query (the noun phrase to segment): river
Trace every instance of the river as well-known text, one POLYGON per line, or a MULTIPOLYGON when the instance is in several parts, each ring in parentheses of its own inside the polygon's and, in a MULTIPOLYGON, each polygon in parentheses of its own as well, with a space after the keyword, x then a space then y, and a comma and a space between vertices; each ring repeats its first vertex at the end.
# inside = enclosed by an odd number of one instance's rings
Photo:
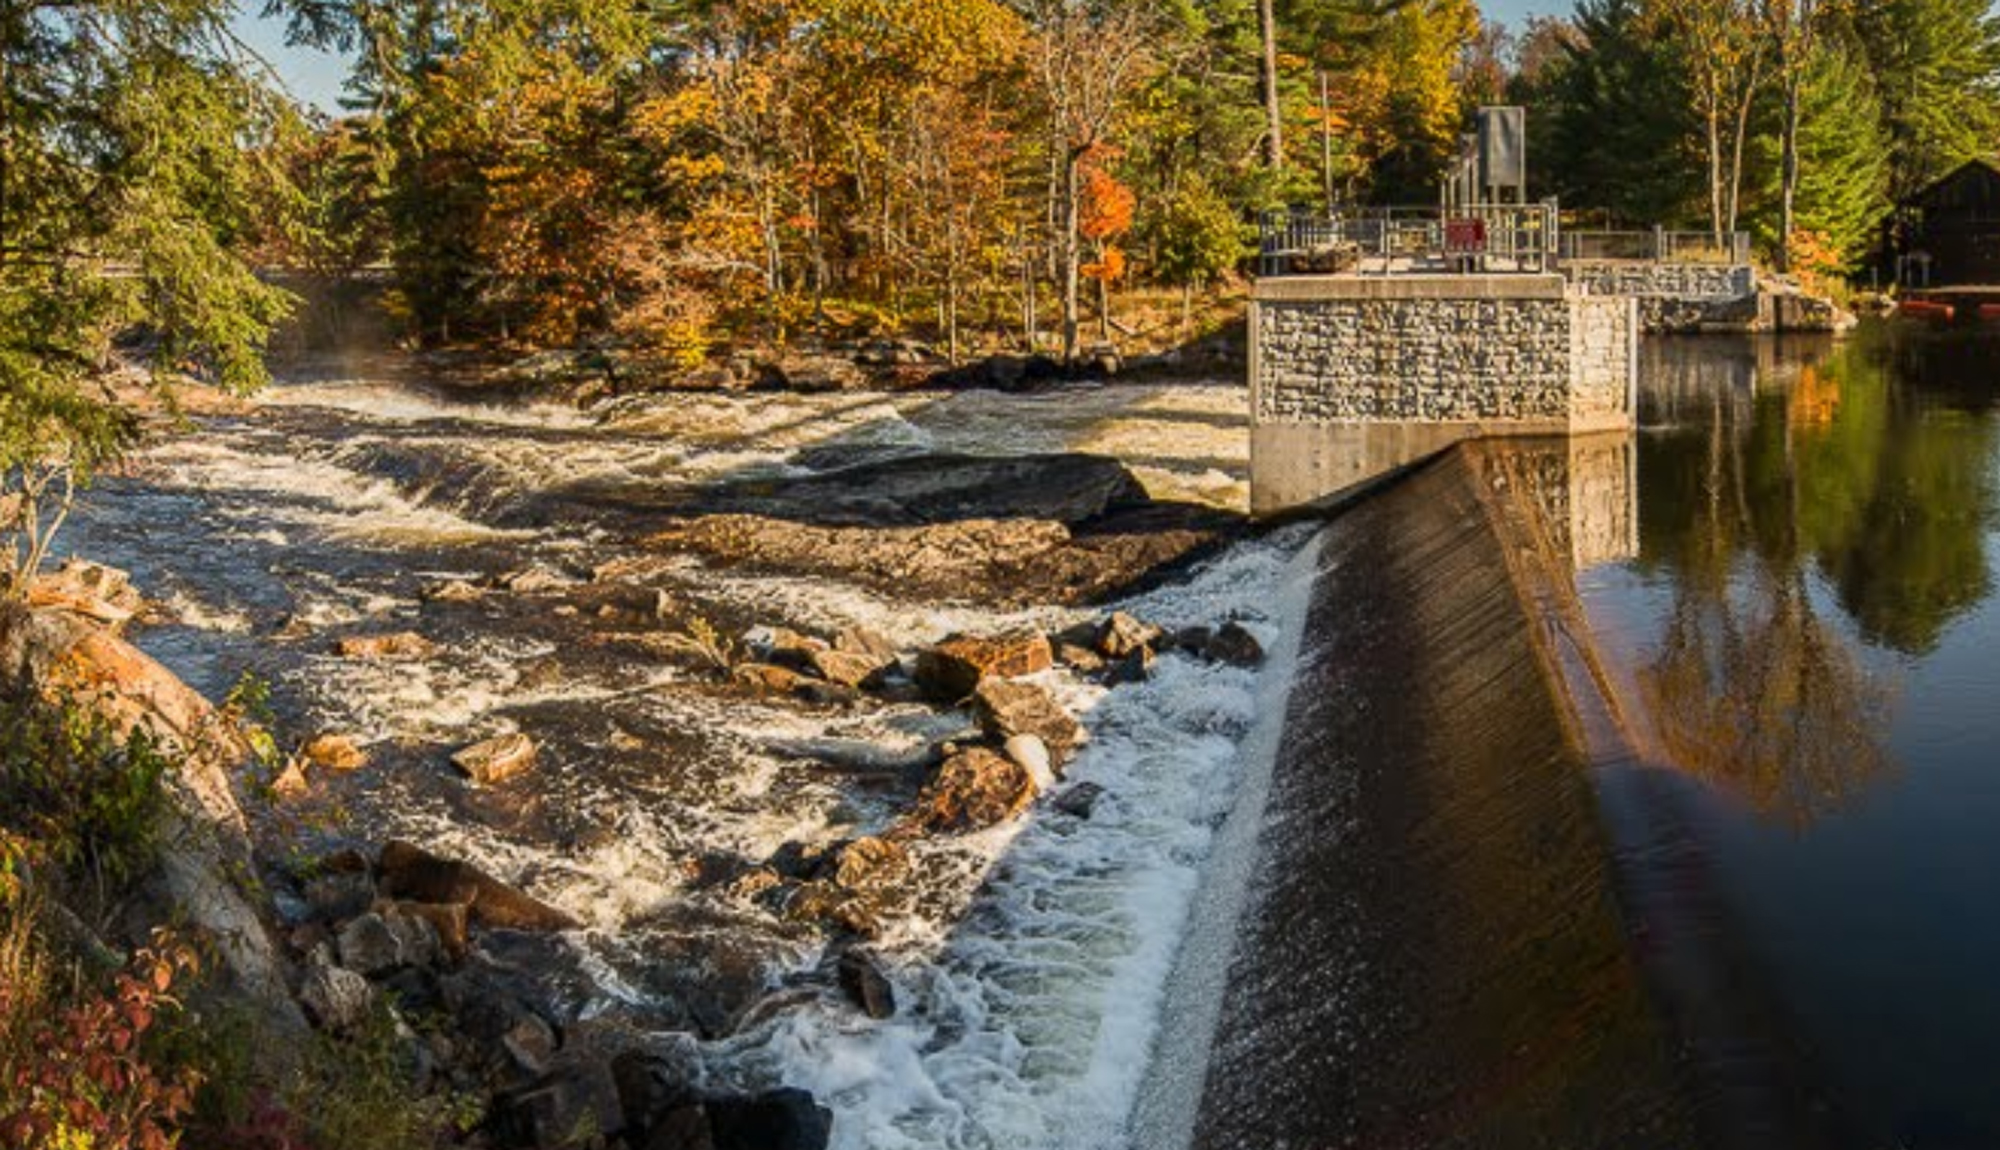
MULTIPOLYGON (((872 626, 906 645, 1026 622, 1053 628, 1090 614, 1073 606, 920 601, 842 579, 725 569, 639 546, 665 493, 926 452, 1094 451, 1123 459, 1155 495, 1240 511, 1248 503, 1244 394, 1234 384, 1077 386, 1041 393, 636 396, 587 411, 530 402, 478 404, 439 391, 405 360, 292 365, 252 410, 158 442, 93 492, 66 545, 129 570, 166 616, 137 633, 142 645, 211 696, 249 672, 269 682, 282 729, 354 733, 375 762, 314 792, 286 831, 314 847, 405 836, 482 864, 582 918, 587 928, 524 954, 582 1015, 693 1035, 712 1082, 804 1085, 835 1111, 839 1147, 1119 1147, 1138 1092, 1212 846, 1268 744, 1289 668, 1282 657, 1256 672, 1167 655, 1150 682, 1111 689, 1059 671, 1044 679, 1092 730, 1069 778, 1103 785, 1107 797, 1088 821, 1040 807, 1015 825, 924 843, 917 907, 878 943, 904 1008, 887 1023, 860 1018, 815 978, 825 939, 698 883, 703 866, 879 828, 893 813, 881 779, 828 761, 895 763, 964 728, 964 716, 911 704, 832 708, 721 694, 638 640, 648 607, 597 586, 608 569, 723 628, 872 626), (532 777, 493 789, 468 786, 445 763, 453 746, 513 728, 532 731, 545 753, 532 777), (334 637, 410 627, 441 642, 446 653, 416 664, 372 664, 333 657, 334 637), (442 603, 425 588, 541 568, 542 589, 442 603)), ((1820 1143, 1844 1147, 2000 1145, 2000 920, 1990 912, 2000 867, 2000 658, 1992 573, 2000 543, 2000 417, 1992 398, 2000 345, 1978 334, 1872 324, 1848 341, 1652 340, 1642 352, 1636 461, 1611 547, 1596 540, 1576 587, 1625 722, 1670 782, 1661 799, 1688 833, 1737 990, 1820 1143)), ((1114 604, 1170 628, 1239 619, 1281 656, 1297 638, 1312 527, 1242 537, 1177 579, 1114 604)))
POLYGON ((1641 744, 1679 780, 1664 797, 1688 832, 1738 982, 1820 1143, 1844 1148, 2000 1146, 2000 919, 1992 911, 2000 886, 2000 609, 1992 595, 2000 545, 2000 407, 1995 401, 2000 342, 1976 330, 1937 331, 1901 322, 1869 325, 1844 343, 1654 341, 1642 355, 1637 554, 1584 572, 1579 589, 1599 644, 1618 673, 1641 744))

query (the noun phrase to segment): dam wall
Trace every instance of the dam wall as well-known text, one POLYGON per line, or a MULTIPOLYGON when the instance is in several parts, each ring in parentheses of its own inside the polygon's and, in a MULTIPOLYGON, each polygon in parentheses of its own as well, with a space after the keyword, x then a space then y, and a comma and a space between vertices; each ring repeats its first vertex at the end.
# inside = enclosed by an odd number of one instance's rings
POLYGON ((1604 501, 1629 464, 1614 452, 1581 464, 1607 468, 1600 476, 1573 476, 1571 443, 1464 445, 1340 514, 1321 536, 1312 599, 1261 815, 1262 825, 1220 989, 1204 1065, 1185 1088, 1199 1093, 1181 1131, 1140 1127, 1149 1144, 1223 1150, 1278 1147, 1637 1147, 1699 1145, 1673 1046, 1628 947, 1591 780, 1586 714, 1559 689, 1564 656, 1539 583, 1568 576, 1577 549, 1573 518, 1544 511, 1604 501), (1548 492, 1579 478, 1592 497, 1548 492))
POLYGON ((1134 1122, 1135 1144, 1185 1150, 1268 1150, 1273 1147, 1465 1150, 1844 1147, 1823 1105, 1802 1083, 1805 1063, 1751 957, 1737 944, 1686 814, 1687 780, 1629 734, 1647 726, 1598 654, 1574 584, 1578 569, 1636 554, 1633 435, 1600 438, 1514 439, 1463 443, 1343 508, 1322 530, 1299 581, 1311 584, 1290 687, 1253 795, 1229 816, 1255 833, 1225 834, 1204 893, 1215 903, 1182 950, 1177 996, 1134 1122))

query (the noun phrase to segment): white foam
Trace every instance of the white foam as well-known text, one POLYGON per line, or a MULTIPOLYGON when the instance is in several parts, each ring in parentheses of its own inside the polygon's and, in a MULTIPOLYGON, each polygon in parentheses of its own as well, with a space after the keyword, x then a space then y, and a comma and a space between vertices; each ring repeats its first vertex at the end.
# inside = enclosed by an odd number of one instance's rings
MULTIPOLYGON (((1092 741, 1070 768, 1069 780, 1095 782, 1107 791, 1087 824, 1038 808, 1027 822, 963 839, 938 838, 922 844, 926 870, 957 854, 963 898, 985 886, 969 916, 950 915, 885 941, 891 976, 905 1005, 894 1020, 871 1024, 838 1007, 796 1009, 728 1047, 739 1073, 774 1077, 811 1090, 836 1112, 835 1145, 846 1148, 1119 1147, 1162 1013, 1161 1004, 1217 825, 1230 808, 1242 767, 1242 741, 1290 670, 1281 654, 1258 673, 1165 655, 1151 681, 1111 691, 1070 686, 1068 701, 1088 704, 1092 741)), ((1227 552, 1184 587, 1160 589, 1127 605, 1138 614, 1173 626, 1243 614, 1268 641, 1295 627, 1298 602, 1280 593, 1302 536, 1296 532, 1227 552), (1261 615, 1275 604, 1283 617, 1261 615)))

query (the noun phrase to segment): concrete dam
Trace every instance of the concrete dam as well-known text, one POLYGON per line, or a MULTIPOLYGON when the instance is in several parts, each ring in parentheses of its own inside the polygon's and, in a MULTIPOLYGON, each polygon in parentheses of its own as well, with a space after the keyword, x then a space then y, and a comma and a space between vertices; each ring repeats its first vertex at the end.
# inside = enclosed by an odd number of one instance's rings
POLYGON ((1180 964, 1176 1002, 1136 1124, 1134 1145, 1217 1150, 1308 1148, 1823 1146, 1811 1100, 1786 1072, 1792 1061, 1777 1020, 1760 1017, 1704 885, 1700 853, 1680 831, 1613 675, 1600 663, 1574 589, 1577 569, 1630 556, 1636 547, 1631 435, 1466 441, 1403 473, 1333 515, 1319 535, 1293 683, 1270 747, 1270 775, 1240 806, 1211 866, 1206 908, 1180 964))

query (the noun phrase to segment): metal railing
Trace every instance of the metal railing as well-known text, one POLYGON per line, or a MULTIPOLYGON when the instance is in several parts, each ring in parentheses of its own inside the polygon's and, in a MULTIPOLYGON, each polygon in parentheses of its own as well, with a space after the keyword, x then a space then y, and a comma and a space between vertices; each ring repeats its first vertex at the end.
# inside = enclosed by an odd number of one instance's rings
POLYGON ((1547 202, 1539 204, 1473 205, 1450 208, 1428 207, 1341 208, 1331 212, 1297 209, 1266 212, 1260 218, 1259 274, 1266 276, 1343 273, 1366 274, 1455 271, 1502 272, 1548 272, 1564 261, 1628 261, 1737 265, 1750 263, 1751 243, 1748 232, 1726 234, 1719 243, 1709 232, 1665 230, 1573 230, 1560 227, 1557 205, 1547 202))
POLYGON ((1725 234, 1720 241, 1709 232, 1679 231, 1656 228, 1649 230, 1566 230, 1561 234, 1559 255, 1562 260, 1594 260, 1732 264, 1744 264, 1750 261, 1750 235, 1746 231, 1725 234))
POLYGON ((1446 210, 1435 207, 1344 208, 1329 212, 1294 209, 1266 212, 1260 219, 1260 274, 1270 276, 1348 272, 1370 274, 1429 271, 1536 272, 1553 270, 1559 231, 1554 204, 1470 205, 1446 210))

